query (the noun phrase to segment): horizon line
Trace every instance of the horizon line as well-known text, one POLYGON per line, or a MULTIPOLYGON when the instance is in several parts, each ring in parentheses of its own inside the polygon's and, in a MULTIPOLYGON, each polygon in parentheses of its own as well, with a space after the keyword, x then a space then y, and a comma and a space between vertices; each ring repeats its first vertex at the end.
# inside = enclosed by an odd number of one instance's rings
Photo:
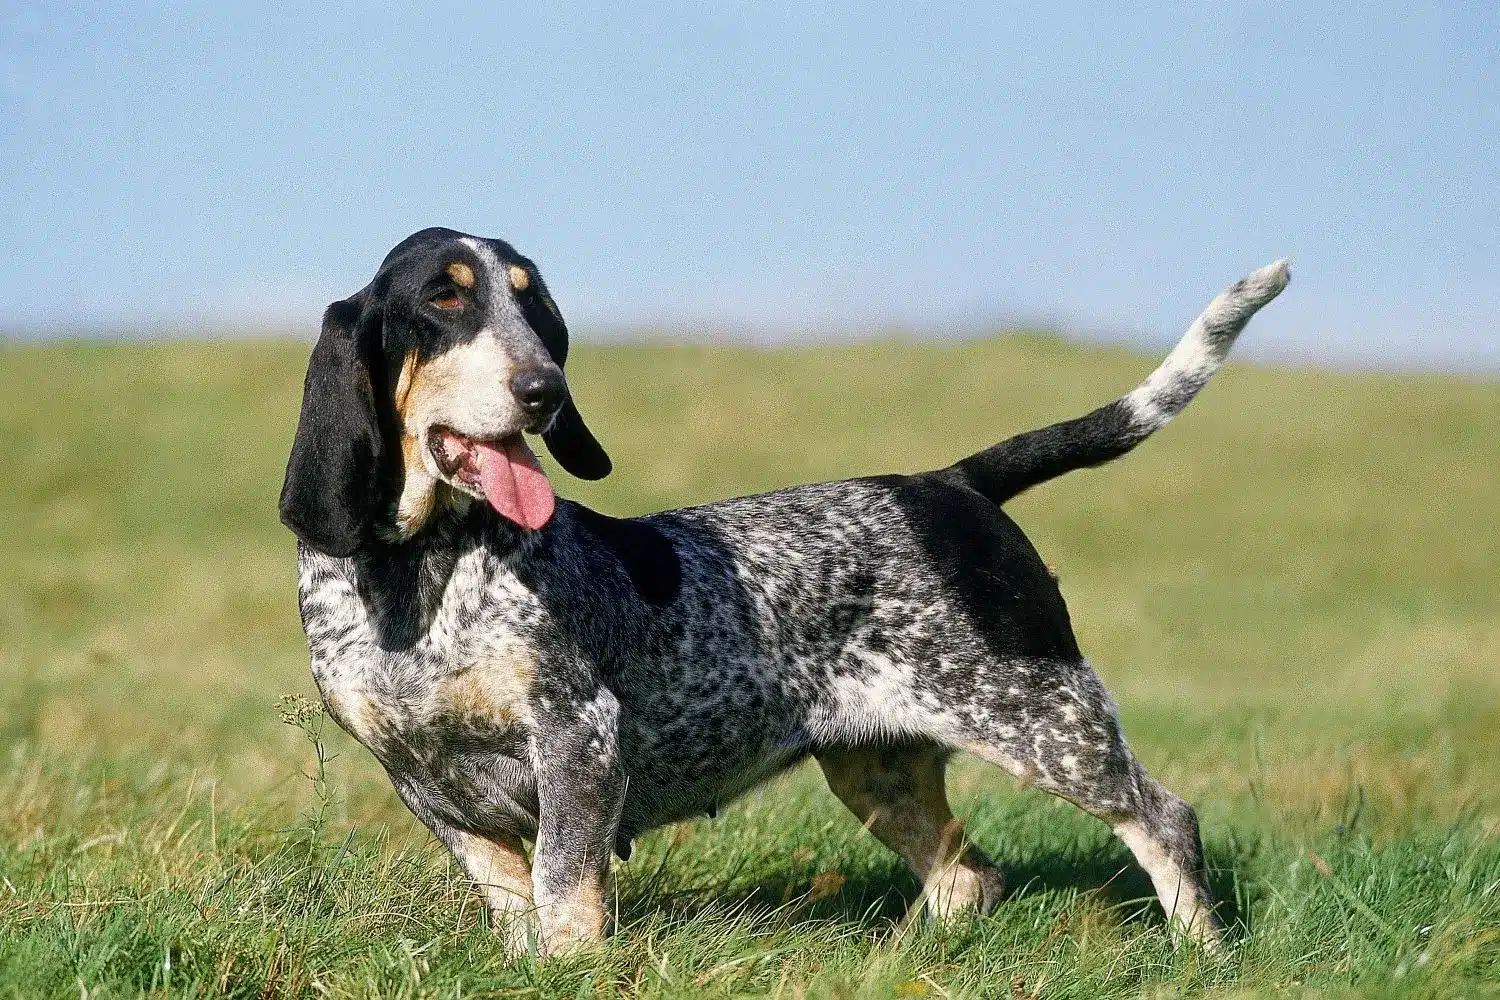
MULTIPOLYGON (((574 342, 596 346, 694 346, 773 350, 878 344, 941 345, 1020 337, 1050 340, 1074 346, 1147 355, 1176 342, 1167 335, 1127 330, 1094 330, 1044 321, 1007 320, 991 322, 914 324, 907 322, 820 324, 803 327, 679 320, 669 323, 581 324, 570 332, 574 342)), ((1252 335, 1237 343, 1234 360, 1264 367, 1326 371, 1331 373, 1469 377, 1487 381, 1500 377, 1500 352, 1458 351, 1415 353, 1316 350, 1304 340, 1274 337, 1256 342, 1252 335)), ((95 344, 108 345, 283 341, 313 344, 318 332, 312 324, 268 322, 182 324, 52 325, 27 328, 0 326, 0 348, 95 344)))

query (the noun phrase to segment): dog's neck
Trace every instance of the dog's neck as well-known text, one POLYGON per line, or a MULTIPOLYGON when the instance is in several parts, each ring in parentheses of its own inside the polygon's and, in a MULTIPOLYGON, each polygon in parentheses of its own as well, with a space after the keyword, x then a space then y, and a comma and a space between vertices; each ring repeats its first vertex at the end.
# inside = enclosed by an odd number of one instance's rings
POLYGON ((616 519, 565 500, 558 503, 552 521, 541 531, 528 531, 507 520, 484 503, 440 504, 420 533, 402 543, 373 539, 351 557, 335 558, 303 548, 303 594, 331 576, 353 592, 363 610, 358 627, 369 630, 371 640, 386 653, 400 655, 428 641, 461 642, 471 625, 484 617, 465 609, 467 601, 485 592, 492 603, 533 592, 567 622, 578 608, 562 606, 591 594, 614 603, 618 622, 612 641, 674 603, 682 582, 681 564, 673 542, 652 519, 616 519), (639 601, 626 601, 621 585, 632 590, 639 601), (548 579, 569 581, 563 588, 545 586, 548 579))
POLYGON ((464 556, 483 549, 484 564, 495 572, 517 572, 531 553, 544 544, 553 524, 539 532, 527 531, 500 516, 486 504, 478 502, 444 484, 438 484, 443 494, 417 532, 401 540, 374 539, 348 559, 339 560, 354 583, 382 647, 392 651, 408 648, 427 634, 446 597, 455 569, 464 556))

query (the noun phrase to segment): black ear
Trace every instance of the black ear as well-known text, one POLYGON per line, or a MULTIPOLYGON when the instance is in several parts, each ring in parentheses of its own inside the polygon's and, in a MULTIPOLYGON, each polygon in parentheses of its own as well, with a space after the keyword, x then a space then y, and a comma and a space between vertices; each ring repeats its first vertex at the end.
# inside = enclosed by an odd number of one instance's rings
MULTIPOLYGON (((543 433, 543 439, 554 458, 571 475, 584 480, 599 480, 612 472, 612 461, 584 422, 569 391, 549 430, 543 433)), ((521 300, 523 312, 529 324, 537 333, 555 364, 564 368, 568 353, 568 332, 557 306, 530 261, 526 261, 533 275, 533 293, 521 300)))
POLYGON ((324 315, 321 333, 310 358, 299 421, 280 497, 280 518, 306 545, 332 556, 345 557, 358 549, 379 506, 381 490, 380 469, 385 449, 376 411, 374 385, 357 340, 364 300, 362 294, 330 306, 324 315))
POLYGON ((612 461, 587 427, 575 405, 570 391, 548 430, 543 433, 543 439, 552 455, 564 469, 577 478, 588 480, 602 479, 612 471, 612 461))

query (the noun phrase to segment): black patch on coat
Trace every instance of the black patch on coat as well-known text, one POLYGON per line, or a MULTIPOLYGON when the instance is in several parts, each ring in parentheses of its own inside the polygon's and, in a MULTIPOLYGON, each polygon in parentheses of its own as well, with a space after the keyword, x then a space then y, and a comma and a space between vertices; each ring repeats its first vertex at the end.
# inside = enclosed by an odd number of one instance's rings
POLYGON ((958 484, 944 472, 924 475, 880 478, 890 487, 926 557, 943 581, 945 595, 965 609, 971 627, 982 637, 994 657, 1005 659, 1019 657, 1076 661, 1081 658, 1064 599, 1039 554, 1016 523, 993 502, 975 490, 958 484))
POLYGON ((680 560, 669 539, 648 521, 636 519, 616 519, 579 505, 571 505, 577 522, 616 557, 628 575, 640 599, 653 607, 665 607, 675 601, 680 590, 682 575, 680 560))

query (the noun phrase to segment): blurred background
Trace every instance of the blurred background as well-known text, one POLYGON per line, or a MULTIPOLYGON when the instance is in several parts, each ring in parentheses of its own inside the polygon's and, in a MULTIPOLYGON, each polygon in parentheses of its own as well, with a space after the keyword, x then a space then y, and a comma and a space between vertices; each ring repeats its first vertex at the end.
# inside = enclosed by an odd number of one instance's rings
POLYGON ((539 262, 572 324, 586 335, 805 341, 886 332, 945 338, 1022 325, 1156 345, 1172 339, 1204 297, 1245 271, 1282 255, 1294 259, 1297 286, 1243 346, 1247 356, 1361 367, 1494 371, 1500 364, 1500 13, 1492 3, 1453 3, 1420 12, 1394 4, 1284 5, 706 5, 645 2, 621 6, 425 5, 420 9, 227 3, 0 5, 0 329, 13 338, 313 331, 322 306, 363 286, 390 245, 427 224, 505 237, 539 262))
POLYGON ((1393 4, 1156 6, 807 4, 401 7, 0 4, 0 584, 0 993, 135 996, 182 974, 253 996, 408 995, 605 996, 588 984, 650 977, 740 975, 754 996, 827 977, 806 996, 927 995, 918 977, 964 996, 1024 995, 1137 996, 1208 983, 1283 996, 1288 983, 1338 995, 1364 982, 1386 997, 1425 976, 1430 996, 1464 996, 1500 969, 1500 382, 1500 7, 1472 2, 1412 13, 1393 4), (1126 733, 1149 768, 1197 807, 1226 914, 1257 928, 1248 948, 1222 967, 1171 947, 1139 903, 1152 890, 1101 824, 978 766, 957 765, 949 789, 970 833, 1008 866, 1018 898, 959 935, 913 926, 900 949, 883 942, 917 887, 804 768, 707 819, 648 836, 621 875, 625 927, 607 955, 539 978, 493 948, 464 880, 398 801, 373 757, 327 724, 324 782, 306 738, 278 719, 278 696, 314 694, 297 613, 293 540, 274 511, 320 311, 365 285, 392 244, 429 224, 507 238, 539 264, 576 336, 567 378, 617 470, 598 484, 553 474, 558 493, 620 516, 815 480, 937 467, 1018 431, 1080 414, 1132 388, 1215 293, 1256 266, 1290 256, 1293 284, 1251 323, 1226 368, 1180 419, 1120 463, 1063 478, 1006 505, 1059 575, 1081 645, 1119 702, 1126 733), (889 959, 893 992, 844 989, 889 959))

